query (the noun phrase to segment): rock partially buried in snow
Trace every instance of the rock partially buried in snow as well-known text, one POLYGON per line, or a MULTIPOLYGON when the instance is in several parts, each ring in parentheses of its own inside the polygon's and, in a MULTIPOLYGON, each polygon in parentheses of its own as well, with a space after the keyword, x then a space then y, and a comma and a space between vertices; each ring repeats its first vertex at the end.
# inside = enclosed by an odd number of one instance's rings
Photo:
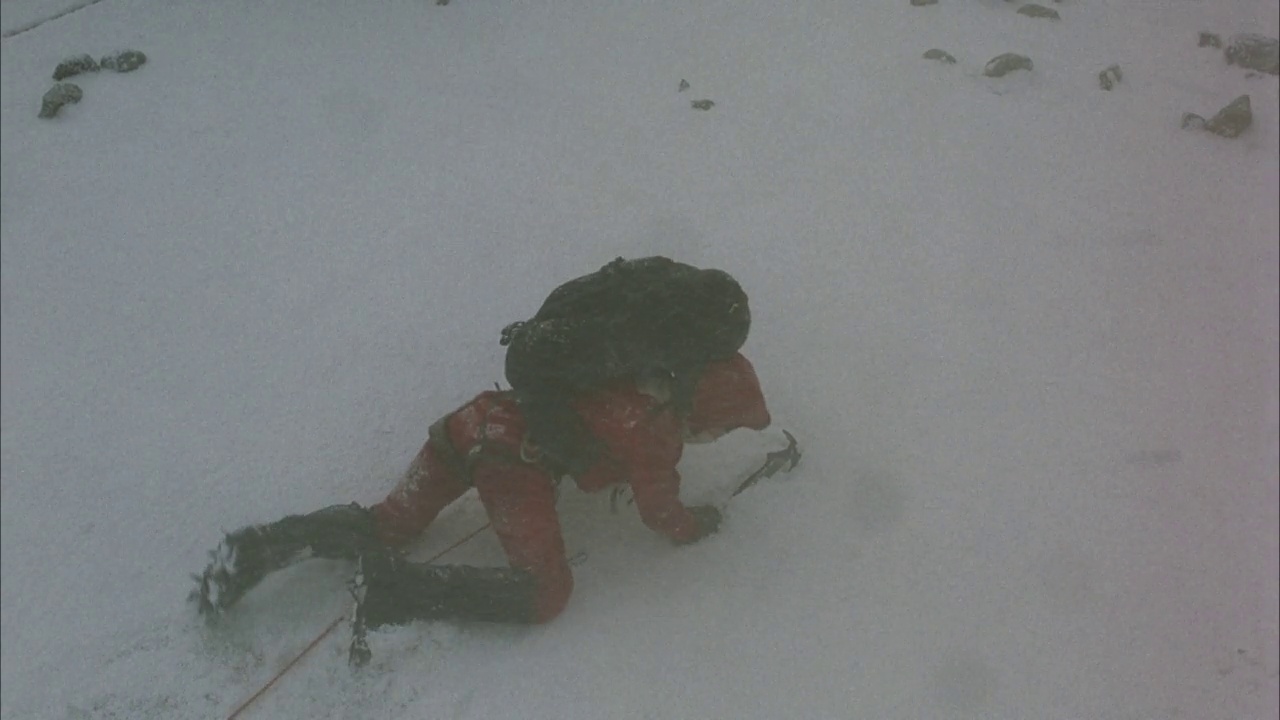
POLYGON ((56 82, 82 73, 89 72, 98 72, 99 66, 89 54, 83 54, 78 56, 72 57, 65 59, 57 65, 53 74, 53 78, 56 82))
POLYGON ((1201 32, 1199 35, 1198 47, 1205 47, 1222 48, 1222 42, 1219 35, 1215 33, 1205 32, 1201 32))
POLYGON ((1099 73, 1099 82, 1102 89, 1109 91, 1113 89, 1115 85, 1119 84, 1122 74, 1118 64, 1113 64, 1099 73))
POLYGON ((957 62, 956 58, 943 50, 934 48, 926 51, 923 55, 923 58, 934 60, 950 64, 954 64, 957 62))
POLYGON ((1014 71, 1023 70, 1029 71, 1033 69, 1033 64, 1030 58, 1014 53, 1006 53, 989 60, 984 69, 984 76, 997 78, 1014 71))
POLYGON ((678 92, 682 92, 689 89, 691 87, 689 83, 685 79, 681 79, 678 88, 678 92))
POLYGON ((1198 130, 1204 128, 1206 121, 1203 117, 1197 114, 1188 112, 1183 115, 1181 122, 1182 129, 1198 130))
POLYGON ((1224 55, 1228 63, 1274 75, 1280 74, 1280 40, 1256 34, 1239 34, 1232 37, 1224 50, 1224 55))
POLYGON ((1234 138, 1238 136, 1251 125, 1252 117, 1250 97, 1246 94, 1235 99, 1205 123, 1204 129, 1220 136, 1230 138, 1234 138))
POLYGON ((122 50, 101 58, 100 65, 103 69, 113 70, 120 73, 125 73, 133 71, 148 61, 145 54, 140 51, 132 50, 122 50))
POLYGON ((938 0, 910 0, 910 4, 913 6, 926 6, 938 4, 938 0))
POLYGON ((1035 4, 1027 4, 1018 8, 1017 13, 1028 17, 1045 18, 1056 20, 1061 20, 1060 15, 1056 10, 1035 4))
POLYGON ((698 100, 692 101, 691 105, 693 109, 706 111, 714 107, 714 102, 708 99, 698 100))
POLYGON ((83 93, 80 87, 72 83, 57 83, 44 95, 41 109, 38 118, 54 118, 64 105, 77 103, 82 99, 83 93))

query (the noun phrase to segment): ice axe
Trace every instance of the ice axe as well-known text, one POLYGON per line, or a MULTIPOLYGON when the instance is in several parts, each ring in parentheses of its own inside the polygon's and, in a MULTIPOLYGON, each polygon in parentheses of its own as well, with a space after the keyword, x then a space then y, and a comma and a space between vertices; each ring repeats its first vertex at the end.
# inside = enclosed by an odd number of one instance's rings
POLYGON ((789 432, 783 429, 783 433, 788 441, 787 448, 767 453, 765 462, 740 483, 730 497, 735 497, 755 484, 761 479, 771 477, 782 470, 789 471, 797 465, 801 457, 796 438, 789 432))
MULTIPOLYGON (((789 444, 781 450, 768 453, 763 464, 742 481, 730 495, 730 499, 742 493, 762 479, 771 477, 784 469, 787 473, 797 465, 801 457, 796 438, 788 431, 782 430, 789 444)), ((610 511, 617 515, 619 498, 627 489, 615 485, 610 500, 610 511)), ((625 504, 630 505, 634 502, 634 498, 628 498, 625 504)), ((723 509, 725 502, 719 506, 723 509)))

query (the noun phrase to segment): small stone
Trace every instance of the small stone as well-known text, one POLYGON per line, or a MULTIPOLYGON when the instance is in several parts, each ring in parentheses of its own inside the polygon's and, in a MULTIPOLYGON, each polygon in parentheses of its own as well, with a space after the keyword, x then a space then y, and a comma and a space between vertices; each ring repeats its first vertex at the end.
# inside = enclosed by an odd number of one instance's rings
POLYGON ((938 2, 938 0, 910 0, 910 5, 919 7, 922 6, 936 5, 938 2))
POLYGON ((1118 64, 1113 64, 1099 73, 1099 81, 1102 89, 1109 91, 1120 82, 1122 75, 1118 64))
POLYGON ((57 83, 44 95, 41 110, 38 117, 43 118, 54 118, 64 105, 77 103, 82 99, 83 93, 80 87, 71 83, 57 83))
POLYGON ((1199 35, 1198 47, 1202 47, 1222 48, 1222 43, 1221 39, 1218 34, 1209 32, 1200 32, 1199 35))
POLYGON ((1001 77, 1011 72, 1019 70, 1025 70, 1029 71, 1033 69, 1032 61, 1028 57, 1013 53, 1006 53, 989 60, 984 69, 984 75, 991 77, 1001 77))
POLYGON ((923 58, 927 59, 936 60, 950 64, 955 64, 957 61, 955 57, 940 49, 935 48, 926 51, 923 55, 923 58))
POLYGON ((56 82, 82 73, 89 72, 98 72, 99 66, 89 54, 83 54, 78 56, 72 57, 65 59, 57 65, 53 74, 53 78, 56 82))
POLYGON ((1239 34, 1232 37, 1224 51, 1224 56, 1229 64, 1274 75, 1280 75, 1280 40, 1256 34, 1239 34))
POLYGON ((1203 117, 1196 114, 1188 112, 1182 116, 1181 125, 1182 129, 1187 129, 1196 130, 1204 128, 1206 121, 1203 117))
POLYGON ((100 61, 101 68, 113 70, 120 73, 125 73, 133 71, 148 61, 145 54, 140 51, 132 50, 124 50, 102 57, 100 61))
POLYGON ((1246 94, 1235 99, 1205 123, 1204 129, 1220 136, 1230 138, 1234 138, 1238 136, 1251 125, 1252 117, 1250 97, 1246 94))
POLYGON ((714 105, 713 101, 706 99, 692 101, 691 105, 693 109, 706 111, 711 109, 714 105))
POLYGON ((679 84, 678 88, 678 92, 682 92, 690 88, 690 84, 684 79, 682 79, 679 84))
POLYGON ((1029 17, 1046 18, 1054 20, 1060 20, 1060 15, 1056 10, 1035 4, 1026 4, 1017 9, 1017 13, 1029 17))

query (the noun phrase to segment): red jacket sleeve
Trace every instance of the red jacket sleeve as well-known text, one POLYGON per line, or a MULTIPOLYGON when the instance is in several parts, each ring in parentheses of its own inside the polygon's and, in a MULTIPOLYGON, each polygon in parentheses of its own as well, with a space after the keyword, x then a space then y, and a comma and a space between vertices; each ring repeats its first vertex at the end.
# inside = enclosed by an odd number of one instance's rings
POLYGON ((590 475, 609 474, 618 481, 625 481, 630 485, 639 514, 648 527, 678 542, 691 542, 701 533, 698 523, 679 498, 680 476, 676 469, 683 452, 682 425, 670 409, 659 407, 655 399, 638 391, 632 385, 624 384, 599 393, 579 404, 578 408, 595 436, 605 445, 607 457, 590 475))

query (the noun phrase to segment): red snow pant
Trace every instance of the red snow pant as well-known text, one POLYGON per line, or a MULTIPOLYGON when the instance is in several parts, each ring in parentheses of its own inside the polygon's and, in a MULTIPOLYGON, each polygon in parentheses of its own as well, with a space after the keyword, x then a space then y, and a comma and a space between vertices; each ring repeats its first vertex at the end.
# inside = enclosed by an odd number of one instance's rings
POLYGON ((529 572, 535 579, 534 622, 549 622, 565 608, 574 586, 555 506, 555 488, 551 476, 536 465, 521 460, 519 446, 524 434, 523 421, 513 403, 501 393, 487 392, 434 427, 433 438, 426 443, 399 484, 386 499, 372 507, 380 539, 390 547, 401 547, 417 537, 444 509, 474 485, 487 512, 491 524, 507 556, 511 568, 529 572), (468 464, 460 460, 465 457, 473 458, 468 464))

